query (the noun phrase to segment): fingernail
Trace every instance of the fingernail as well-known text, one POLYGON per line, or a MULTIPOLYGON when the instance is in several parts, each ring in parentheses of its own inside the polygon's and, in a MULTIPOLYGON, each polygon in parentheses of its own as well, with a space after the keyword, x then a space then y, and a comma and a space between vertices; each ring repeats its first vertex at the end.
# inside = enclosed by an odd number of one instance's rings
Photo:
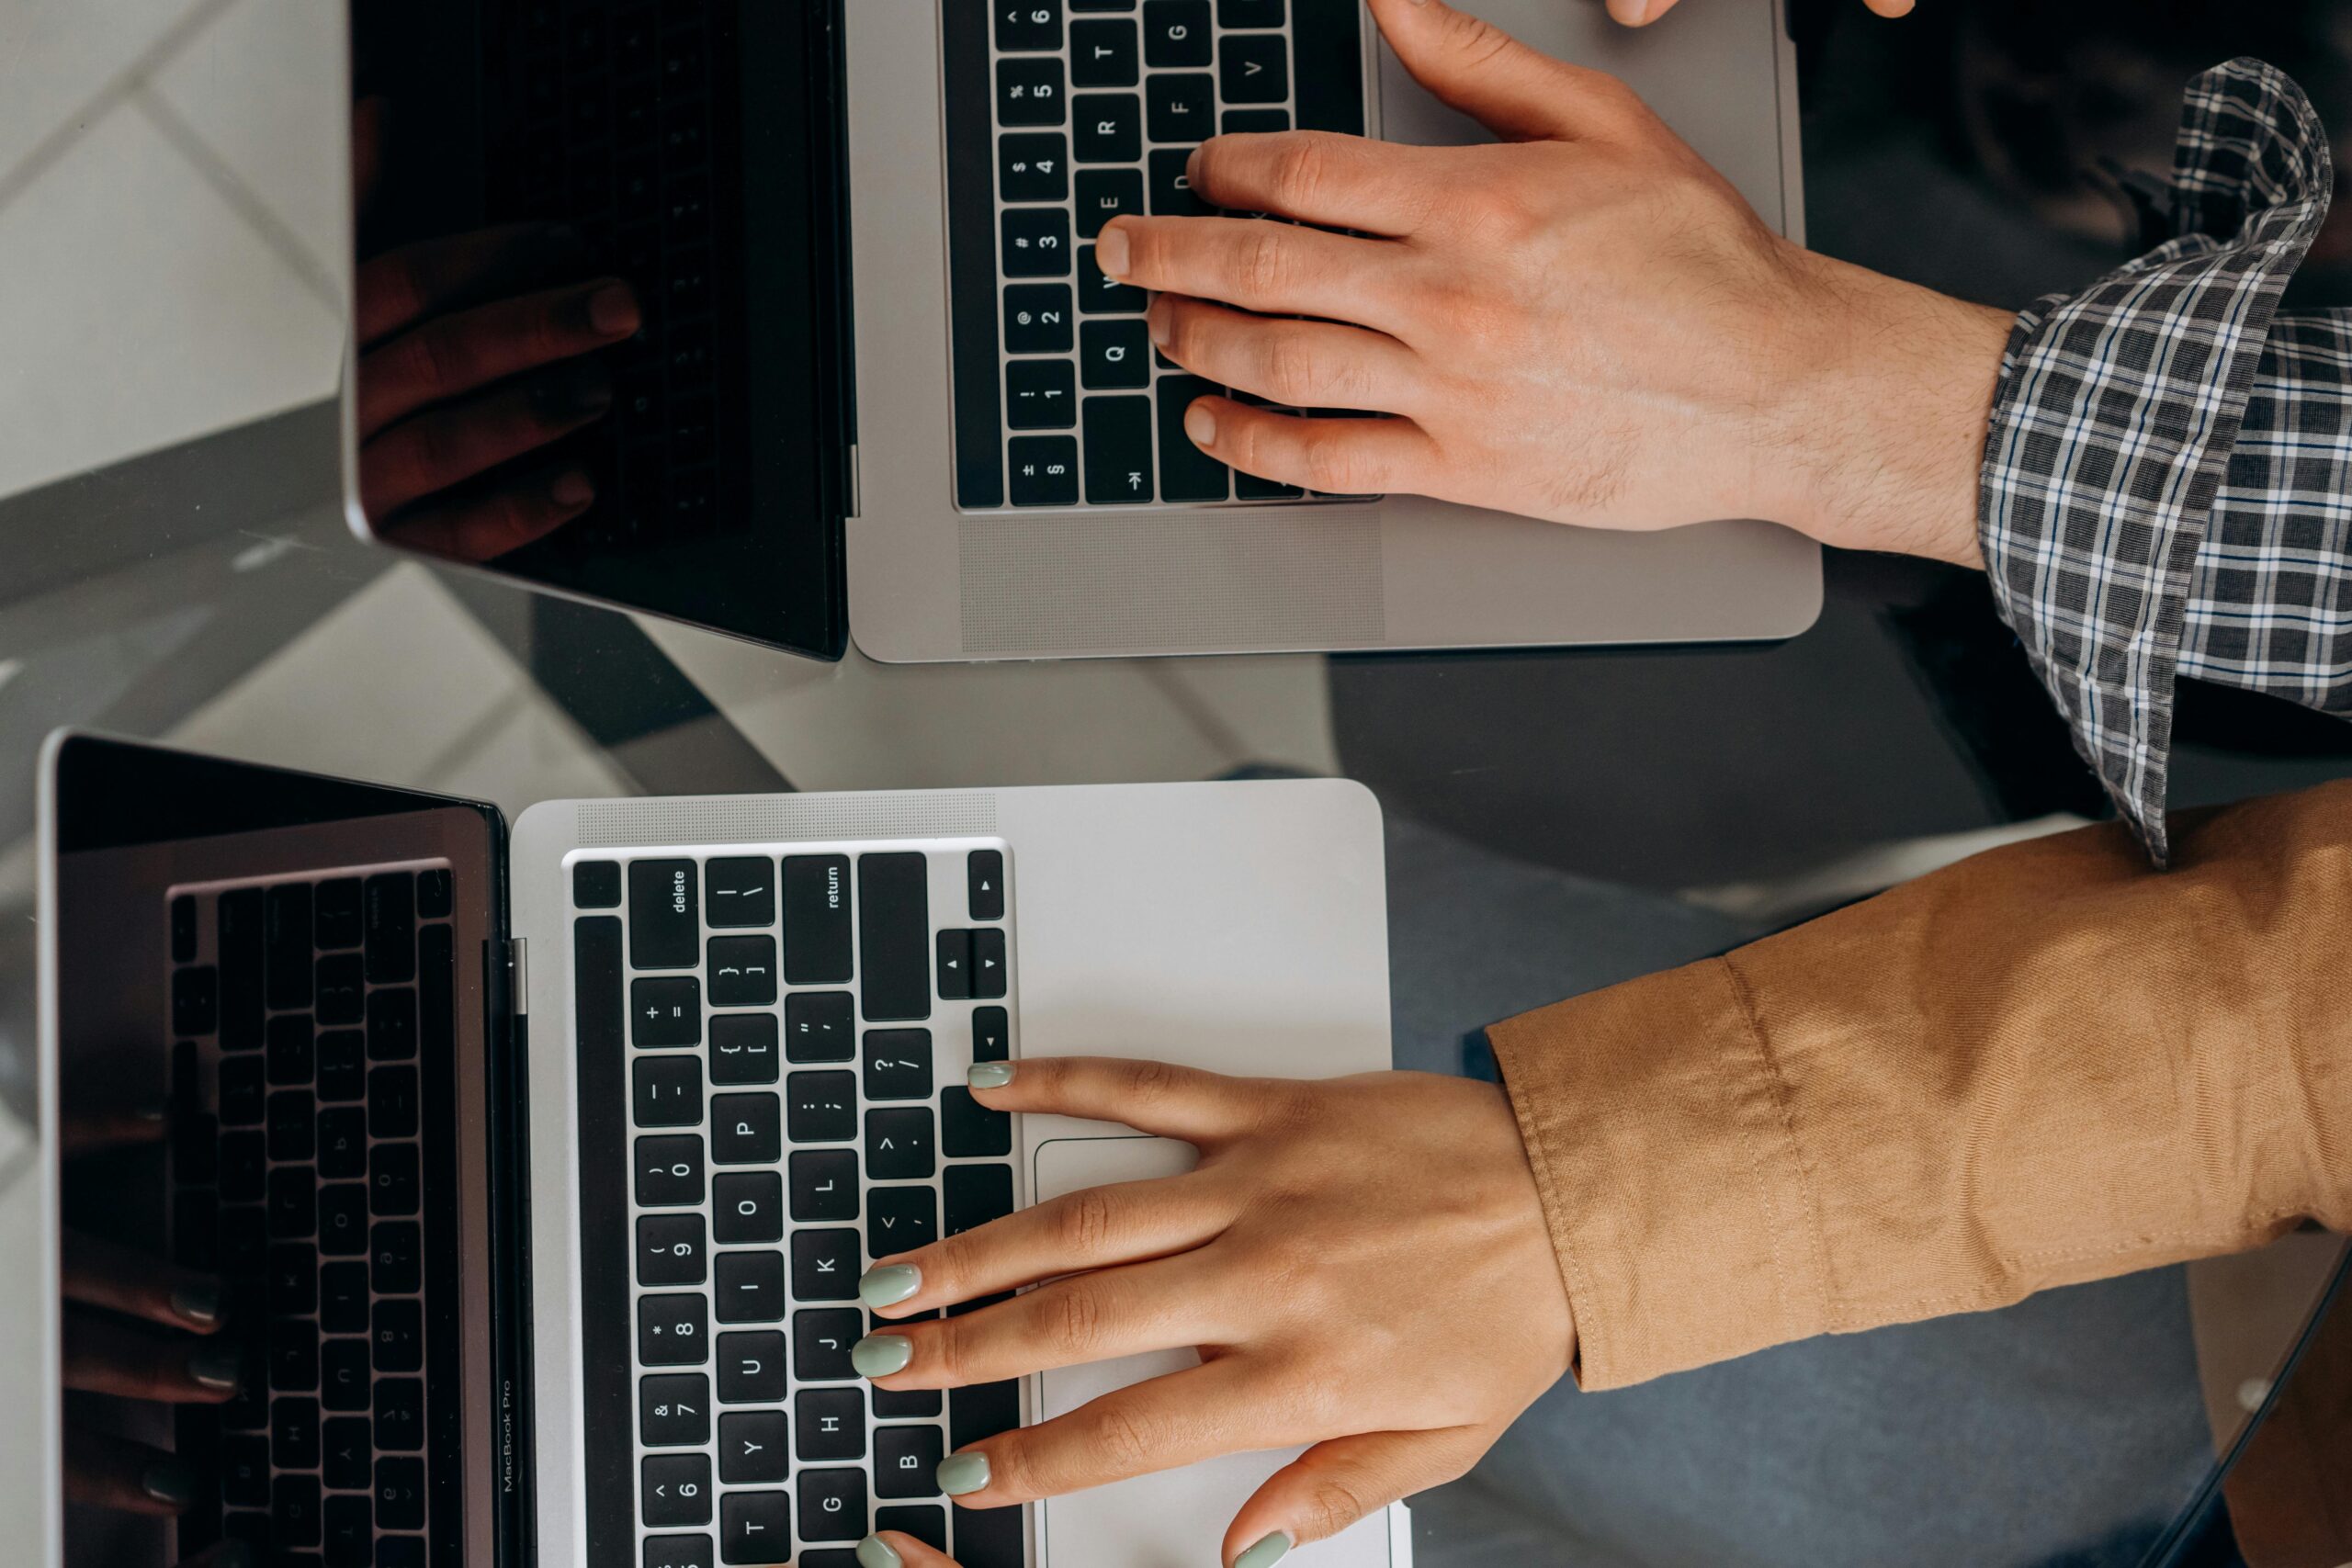
POLYGON ((966 1495, 985 1488, 989 1483, 989 1467, 986 1455, 978 1452, 951 1454, 940 1463, 936 1472, 936 1482, 941 1491, 951 1496, 966 1495))
POLYGON ((869 1307, 881 1307, 898 1303, 913 1296, 921 1288, 922 1279, 920 1268, 910 1265, 884 1265, 871 1269, 861 1278, 858 1288, 860 1299, 869 1307))
POLYGON ((169 1302, 175 1314, 186 1322, 208 1327, 218 1324, 221 1313, 222 1294, 220 1283, 212 1280, 190 1280, 177 1285, 170 1292, 169 1302))
POLYGON ((1215 443, 1217 428, 1215 417, 1207 410, 1196 404, 1188 409, 1183 419, 1184 431, 1196 446, 1205 448, 1215 443))
POLYGON ((572 509, 587 505, 594 499, 595 491, 593 482, 584 472, 573 468, 559 476, 549 487, 549 498, 559 508, 572 509))
POLYGON ((861 1376, 870 1379, 888 1376, 902 1371, 910 1364, 912 1355, 911 1341, 905 1337, 893 1335, 874 1335, 864 1337, 853 1347, 850 1358, 854 1371, 861 1376))
POLYGON ((1124 228, 1114 223, 1102 229, 1097 240, 1096 261, 1100 269, 1109 277, 1118 279, 1125 277, 1130 265, 1130 244, 1124 228))
POLYGON ((617 336, 634 333, 640 326, 642 318, 633 292, 624 284, 615 283, 599 288, 588 299, 588 315, 591 325, 598 333, 617 336))
POLYGON ((188 1354, 186 1363, 188 1375, 201 1386, 217 1391, 235 1391, 242 1382, 241 1354, 238 1346, 223 1344, 207 1344, 197 1348, 188 1354))
POLYGON ((1156 298, 1147 313, 1147 326, 1149 338, 1156 347, 1163 351, 1169 347, 1170 336, 1168 322, 1170 309, 1165 296, 1156 298))
POLYGON ((992 1062, 973 1065, 967 1071, 967 1085, 974 1089, 995 1089, 1006 1087, 1013 1081, 1015 1066, 1008 1062, 992 1062))
POLYGON ((1231 1568, 1270 1568, 1288 1553, 1295 1543, 1287 1532, 1276 1531, 1262 1538, 1240 1553, 1234 1561, 1231 1568))
POLYGON ((858 1545, 855 1551, 855 1559, 862 1568, 902 1568, 902 1560, 899 1554, 876 1536, 867 1535, 858 1545))
POLYGON ((163 1459, 150 1464, 142 1472, 141 1483, 143 1491, 155 1501, 175 1508, 186 1508, 195 1501, 196 1478, 190 1467, 176 1459, 163 1459))

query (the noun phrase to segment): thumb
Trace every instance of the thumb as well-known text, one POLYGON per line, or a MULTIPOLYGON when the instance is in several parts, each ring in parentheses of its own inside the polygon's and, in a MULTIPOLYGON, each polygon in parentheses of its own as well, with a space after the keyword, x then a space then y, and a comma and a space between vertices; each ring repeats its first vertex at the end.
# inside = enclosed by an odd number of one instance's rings
POLYGON ((1490 23, 1438 0, 1371 0, 1371 7, 1390 46, 1413 77, 1439 99, 1476 119, 1504 140, 1533 141, 1569 138, 1586 129, 1589 117, 1581 111, 1599 84, 1615 85, 1610 77, 1566 64, 1525 45, 1490 23))
POLYGON ((1272 1476, 1245 1504, 1227 1530, 1222 1554, 1228 1568, 1269 1568, 1293 1547, 1329 1538, 1391 1502, 1458 1478, 1480 1459, 1500 1433, 1488 1427, 1463 1427, 1424 1431, 1376 1433, 1339 1438, 1317 1444, 1272 1476))

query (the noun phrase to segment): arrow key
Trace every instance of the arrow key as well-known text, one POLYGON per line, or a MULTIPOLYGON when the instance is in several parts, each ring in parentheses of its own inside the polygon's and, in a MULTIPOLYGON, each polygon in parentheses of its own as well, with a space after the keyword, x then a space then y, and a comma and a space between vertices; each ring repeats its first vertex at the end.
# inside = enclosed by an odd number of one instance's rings
POLYGON ((997 999, 1006 997, 1008 961, 1006 937, 1002 929, 982 928, 970 932, 972 955, 971 997, 980 999, 997 999))
POLYGON ((970 852, 967 862, 967 877, 970 917, 976 923, 1003 919, 1005 908, 1003 890, 1003 856, 1001 851, 982 850, 970 852))

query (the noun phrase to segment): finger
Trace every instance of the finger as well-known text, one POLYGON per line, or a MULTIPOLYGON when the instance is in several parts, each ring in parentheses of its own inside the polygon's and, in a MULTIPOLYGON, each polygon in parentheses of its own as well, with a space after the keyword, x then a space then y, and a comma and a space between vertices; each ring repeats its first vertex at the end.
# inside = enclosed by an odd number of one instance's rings
POLYGON ((233 1396, 240 1386, 243 1359, 240 1346, 217 1337, 206 1339, 168 1338, 96 1314, 75 1312, 66 1315, 62 1346, 63 1385, 69 1389, 175 1404, 221 1403, 233 1396))
POLYGON ((219 1279, 181 1269, 145 1254, 71 1231, 63 1237, 61 1253, 62 1295, 68 1300, 169 1326, 209 1335, 220 1327, 225 1297, 219 1279))
POLYGON ((421 242, 384 253, 360 265, 356 278, 356 324, 363 350, 425 318, 545 285, 565 269, 584 268, 589 253, 576 233, 561 226, 530 223, 505 225, 421 242))
POLYGON ((1177 1258, 1063 1278, 995 1305, 962 1315, 909 1323, 869 1336, 853 1350, 853 1364, 879 1386, 890 1390, 964 1387, 1150 1351, 1228 1342, 1233 1328, 1212 1306, 1225 1293, 1206 1281, 1197 1252, 1177 1258))
POLYGON ((360 491, 363 507, 370 517, 389 517, 413 501, 458 485, 597 420, 609 408, 614 391, 609 376, 594 362, 581 362, 512 383, 471 400, 425 412, 383 431, 365 444, 361 456, 360 491))
POLYGON ((80 1111, 61 1117, 60 1144, 64 1157, 76 1157, 113 1148, 156 1143, 164 1137, 168 1124, 165 1112, 159 1109, 139 1108, 80 1111))
POLYGON ((1283 1414, 1269 1410, 1254 1368, 1243 1357, 1231 1357, 1113 1391, 1060 1417, 998 1435, 951 1454, 938 1468, 938 1485, 965 1506, 989 1507, 1023 1503, 1182 1466, 1233 1452, 1281 1446, 1288 1424, 1283 1414))
POLYGON ((1187 168, 1188 184, 1211 205, 1228 211, 1277 213, 1329 226, 1388 235, 1406 235, 1422 224, 1435 205, 1435 193, 1442 191, 1450 155, 1445 150, 1420 148, 1317 130, 1262 134, 1237 134, 1216 137, 1193 151, 1187 168))
POLYGON ((1391 241, 1360 239, 1266 220, 1121 217, 1104 227, 1098 238, 1095 261, 1108 277, 1137 287, 1220 301, 1267 313, 1306 315, 1358 322, 1385 330, 1401 325, 1409 312, 1396 268, 1404 250, 1391 241))
POLYGON ((887 1529, 866 1537, 857 1545, 855 1559, 861 1568, 959 1568, 956 1562, 935 1548, 904 1532, 887 1529))
POLYGON ((401 547, 443 558, 469 562, 489 561, 535 541, 588 511, 597 494, 592 479, 579 468, 560 465, 551 470, 502 484, 486 493, 416 508, 381 525, 386 537, 401 547))
POLYGON ((1184 414, 1184 432, 1203 451, 1240 470, 1278 482, 1330 495, 1430 492, 1437 451, 1427 434, 1408 420, 1307 418, 1249 406, 1227 398, 1198 399, 1184 414))
POLYGON ((987 1063, 972 1071, 972 1089, 991 1110, 1047 1113, 1120 1123, 1144 1133, 1199 1145, 1219 1142, 1246 1133, 1260 1122, 1270 1098, 1287 1093, 1288 1081, 1235 1077, 1153 1060, 1110 1057, 1035 1057, 1019 1063, 987 1063))
POLYGON ((1476 119, 1504 140, 1540 140, 1574 137, 1598 128, 1597 109, 1623 95, 1623 87, 1603 73, 1571 66, 1522 44, 1493 24, 1437 0, 1371 0, 1371 9, 1401 63, 1433 96, 1476 119))
POLYGON ((1180 296, 1161 295, 1155 299, 1146 318, 1153 342, 1170 359, 1214 382, 1291 406, 1408 412, 1423 383, 1418 356, 1394 338, 1364 328, 1321 321, 1257 316, 1180 296))
POLYGON ((635 332, 642 321, 634 295, 617 280, 605 280, 502 301, 434 320, 370 352, 361 363, 357 415, 360 440, 367 441, 390 424, 427 405, 467 393, 523 372, 582 355, 620 341, 635 332))
POLYGON ((1225 1229, 1230 1212, 1212 1199, 1209 1185, 1186 1176, 1087 1189, 1048 1201, 880 1263, 861 1280, 861 1297, 881 1315, 899 1318, 1000 1292, 1057 1276, 1168 1257, 1201 1246, 1225 1229))
POLYGON ((1878 17, 1892 18, 1906 16, 1914 10, 1914 0, 1865 0, 1866 6, 1878 17))
POLYGON ((1653 22, 1678 4, 1679 0, 1607 0, 1607 9, 1613 19, 1623 25, 1639 27, 1653 22))
POLYGON ((1220 1560, 1233 1568, 1266 1568, 1293 1547, 1328 1539, 1391 1502, 1461 1477, 1491 1447, 1498 1433, 1485 1427, 1458 1427, 1428 1431, 1345 1436, 1318 1443, 1273 1475, 1245 1503, 1227 1529, 1220 1560))
POLYGON ((121 1512, 167 1517, 182 1513, 197 1500, 199 1480, 196 1468, 187 1461, 130 1439, 68 1425, 65 1436, 65 1496, 69 1502, 121 1512))

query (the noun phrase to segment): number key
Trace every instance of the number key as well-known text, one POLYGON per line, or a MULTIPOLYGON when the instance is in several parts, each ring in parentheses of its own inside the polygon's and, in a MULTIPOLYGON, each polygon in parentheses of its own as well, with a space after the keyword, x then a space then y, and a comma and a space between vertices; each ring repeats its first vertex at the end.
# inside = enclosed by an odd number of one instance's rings
POLYGON ((648 1208, 700 1204, 704 1192, 703 1144, 698 1135, 639 1138, 636 1145, 636 1190, 639 1206, 648 1208))
POLYGON ((1073 346, 1071 290, 1067 285, 1020 285, 1008 288, 1005 293, 1004 335, 1007 351, 1015 355, 1066 353, 1073 346))
POLYGON ((1071 428, 1076 419, 1076 386, 1074 367, 1067 359, 1013 360, 1007 365, 1007 398, 1008 422, 1014 430, 1060 430, 1071 428))
POLYGON ((651 1214, 639 1217, 638 1227, 638 1280, 640 1285, 650 1287, 702 1284, 706 1272, 704 1220, 699 1213, 651 1214))
POLYGON ((639 1299, 639 1360, 646 1366, 700 1365, 706 1360, 707 1330, 706 1300, 701 1294, 645 1295, 639 1299))
MULTIPOLYGON (((999 62, 997 71, 997 123, 1009 128, 1053 127, 1061 125, 1065 118, 1065 96, 1062 62, 1057 57, 1011 58, 999 62)), ((1206 55, 1197 63, 1207 64, 1206 55)))
POLYGON ((645 1446, 651 1448, 697 1448, 708 1442, 710 1431, 710 1397, 707 1378, 699 1373, 648 1376, 640 1382, 640 1429, 645 1446))
POLYGON ((1069 192, 1068 151, 1065 136, 1057 132, 1008 134, 1001 139, 999 152, 999 181, 1001 195, 1007 203, 1059 202, 1069 192))
POLYGON ((1071 271, 1069 215, 1060 208, 1015 208, 1006 209, 1001 218, 1001 265, 1005 276, 1017 278, 1068 276, 1071 271))
POLYGON ((1062 40, 1061 0, 995 0, 995 34, 998 50, 1004 51, 1051 51, 1060 49, 1062 40))
POLYGON ((705 1525, 711 1519, 711 1485, 710 1461, 706 1454, 684 1454, 649 1457, 643 1461, 641 1515, 644 1524, 656 1528, 705 1525))

